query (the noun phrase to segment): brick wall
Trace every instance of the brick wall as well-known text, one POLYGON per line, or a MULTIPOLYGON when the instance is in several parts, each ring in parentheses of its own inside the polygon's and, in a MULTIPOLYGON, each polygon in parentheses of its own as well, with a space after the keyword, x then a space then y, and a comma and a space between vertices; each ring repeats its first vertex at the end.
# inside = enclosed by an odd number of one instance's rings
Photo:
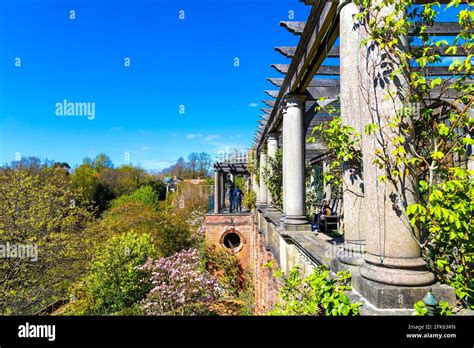
POLYGON ((232 249, 240 260, 241 264, 244 269, 249 269, 250 263, 251 238, 250 237, 253 224, 251 214, 240 214, 236 215, 232 214, 208 214, 205 219, 205 238, 207 243, 216 246, 216 248, 227 248, 224 244, 225 237, 229 234, 235 234, 239 236, 240 242, 239 246, 232 249))
POLYGON ((243 268, 251 271, 253 280, 255 304, 255 314, 260 315, 264 314, 272 309, 277 298, 278 288, 276 283, 272 278, 272 272, 267 268, 262 266, 271 261, 277 266, 278 264, 271 253, 265 249, 264 240, 264 236, 259 233, 259 224, 252 214, 241 214, 237 215, 231 214, 208 214, 205 219, 205 235, 206 243, 216 246, 218 248, 226 248, 224 241, 226 234, 234 233, 239 236, 241 242, 239 247, 233 249, 240 261, 243 268))

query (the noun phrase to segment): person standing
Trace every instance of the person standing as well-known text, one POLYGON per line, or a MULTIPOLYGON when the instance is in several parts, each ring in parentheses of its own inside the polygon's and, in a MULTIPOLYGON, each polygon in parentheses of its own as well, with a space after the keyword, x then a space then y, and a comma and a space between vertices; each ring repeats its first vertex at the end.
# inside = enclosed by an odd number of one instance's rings
POLYGON ((242 200, 243 192, 237 187, 234 191, 234 199, 236 207, 236 211, 241 212, 242 208, 242 200))
POLYGON ((230 186, 229 189, 229 209, 230 213, 232 213, 234 209, 235 202, 235 198, 234 191, 235 191, 233 186, 230 186))

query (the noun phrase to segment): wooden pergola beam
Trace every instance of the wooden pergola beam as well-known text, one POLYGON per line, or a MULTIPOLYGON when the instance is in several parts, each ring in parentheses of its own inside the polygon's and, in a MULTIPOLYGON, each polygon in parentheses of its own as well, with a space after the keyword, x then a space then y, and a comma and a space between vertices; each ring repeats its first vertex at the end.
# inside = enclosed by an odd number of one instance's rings
MULTIPOLYGON (((448 52, 447 51, 450 46, 441 47, 437 47, 433 46, 432 50, 441 56, 465 56, 464 50, 465 46, 461 45, 457 45, 456 53, 448 52)), ((293 59, 297 47, 291 46, 281 46, 279 47, 275 47, 275 50, 283 55, 287 58, 293 59)), ((330 50, 327 55, 328 58, 338 58, 340 50, 338 46, 333 46, 330 50)), ((412 46, 410 50, 415 50, 421 48, 420 46, 412 46)))
POLYGON ((292 46, 282 46, 278 47, 275 47, 275 50, 283 55, 287 58, 291 58, 290 59, 294 57, 294 54, 296 50, 296 47, 292 46))
MULTIPOLYGON (((325 66, 320 66, 316 73, 319 75, 339 75, 339 66, 333 66, 323 65, 325 66)), ((271 64, 271 67, 275 68, 276 70, 282 74, 286 74, 288 71, 290 65, 288 64, 271 64)))
POLYGON ((308 87, 306 91, 308 98, 313 100, 317 100, 323 97, 334 98, 338 98, 340 93, 340 89, 337 85, 332 87, 308 87))
MULTIPOLYGON (((321 78, 315 77, 310 83, 309 87, 335 87, 339 86, 340 82, 338 78, 321 78)), ((267 78, 267 80, 277 87, 281 87, 283 84, 284 79, 282 78, 267 78)))
POLYGON ((285 28, 291 33, 295 35, 300 35, 303 33, 306 22, 300 21, 281 21, 279 25, 285 28))
MULTIPOLYGON (((461 30, 459 23, 455 22, 436 22, 431 26, 427 26, 426 29, 426 33, 430 36, 455 36, 459 34, 461 30)), ((416 36, 414 29, 415 28, 410 28, 409 30, 409 34, 415 36, 416 36)))
POLYGON ((275 101, 273 100, 263 100, 262 102, 268 106, 273 108, 275 104, 275 101))
POLYGON ((289 64, 271 64, 270 66, 276 70, 280 73, 282 74, 286 74, 288 70, 289 66, 289 64))
MULTIPOLYGON (((461 45, 457 45, 456 47, 456 51, 455 53, 451 52, 447 52, 448 50, 451 46, 435 47, 437 46, 429 46, 429 51, 432 51, 429 53, 435 53, 440 55, 441 56, 466 56, 466 53, 464 52, 465 46, 461 45)), ((417 50, 422 48, 426 48, 428 47, 418 46, 414 46, 410 47, 411 51, 417 50)))
POLYGON ((264 92, 269 95, 269 96, 273 98, 277 98, 279 94, 279 91, 277 90, 265 90, 264 92))

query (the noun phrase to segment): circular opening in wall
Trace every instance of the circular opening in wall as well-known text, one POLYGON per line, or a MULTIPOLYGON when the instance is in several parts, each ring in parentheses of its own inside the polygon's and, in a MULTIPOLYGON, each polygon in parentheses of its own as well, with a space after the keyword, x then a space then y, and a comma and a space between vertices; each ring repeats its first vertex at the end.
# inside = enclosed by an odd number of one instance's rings
POLYGON ((225 235, 223 242, 224 246, 227 248, 231 249, 235 249, 239 247, 241 243, 241 240, 238 234, 233 232, 225 235))

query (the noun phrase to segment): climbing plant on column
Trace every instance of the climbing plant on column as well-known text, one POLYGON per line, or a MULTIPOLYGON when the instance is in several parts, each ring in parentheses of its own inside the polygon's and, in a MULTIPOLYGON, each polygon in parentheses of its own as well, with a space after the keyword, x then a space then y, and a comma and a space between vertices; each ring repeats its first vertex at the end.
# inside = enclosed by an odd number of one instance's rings
MULTIPOLYGON (((324 175, 324 179, 334 185, 339 186, 342 181, 342 175, 343 163, 350 163, 351 168, 361 167, 361 159, 362 157, 360 149, 360 134, 353 128, 347 125, 342 124, 341 119, 335 109, 331 109, 333 118, 330 122, 326 122, 314 127, 312 134, 307 140, 307 142, 315 142, 317 134, 319 135, 326 145, 332 156, 329 166, 329 171, 324 175)), ((318 111, 322 108, 318 107, 318 111)))
MULTIPOLYGON (((436 40, 429 36, 428 30, 434 23, 441 9, 438 3, 415 5, 413 0, 385 0, 375 3, 369 0, 355 0, 361 9, 357 19, 368 35, 361 43, 371 50, 377 49, 381 57, 386 57, 392 64, 386 63, 385 83, 404 87, 396 91, 404 106, 397 110, 397 117, 392 117, 383 123, 368 124, 365 128, 366 134, 391 134, 391 141, 375 153, 377 159, 373 162, 381 169, 380 181, 390 181, 398 186, 410 177, 417 181, 418 191, 414 192, 416 203, 406 206, 406 214, 414 231, 419 230, 421 236, 417 241, 422 249, 424 258, 440 280, 453 286, 464 305, 471 306, 474 293, 472 270, 474 245, 473 200, 474 171, 467 169, 466 162, 467 157, 466 148, 473 145, 474 120, 472 116, 473 91, 472 72, 474 15, 472 2, 456 0, 447 3, 446 8, 458 8, 457 18, 461 31, 452 41, 436 40), (453 59, 449 67, 450 76, 444 79, 432 74, 429 69, 443 62, 440 52, 465 57, 453 59), (402 42, 410 33, 412 49, 402 42), (387 6, 391 8, 390 13, 383 9, 387 6)), ((395 97, 395 90, 388 97, 395 97)))
POLYGON ((283 149, 278 147, 274 158, 267 156, 267 165, 264 171, 264 181, 267 188, 271 196, 273 204, 278 207, 282 207, 283 194, 282 190, 283 182, 283 170, 282 166, 283 156, 283 149))

